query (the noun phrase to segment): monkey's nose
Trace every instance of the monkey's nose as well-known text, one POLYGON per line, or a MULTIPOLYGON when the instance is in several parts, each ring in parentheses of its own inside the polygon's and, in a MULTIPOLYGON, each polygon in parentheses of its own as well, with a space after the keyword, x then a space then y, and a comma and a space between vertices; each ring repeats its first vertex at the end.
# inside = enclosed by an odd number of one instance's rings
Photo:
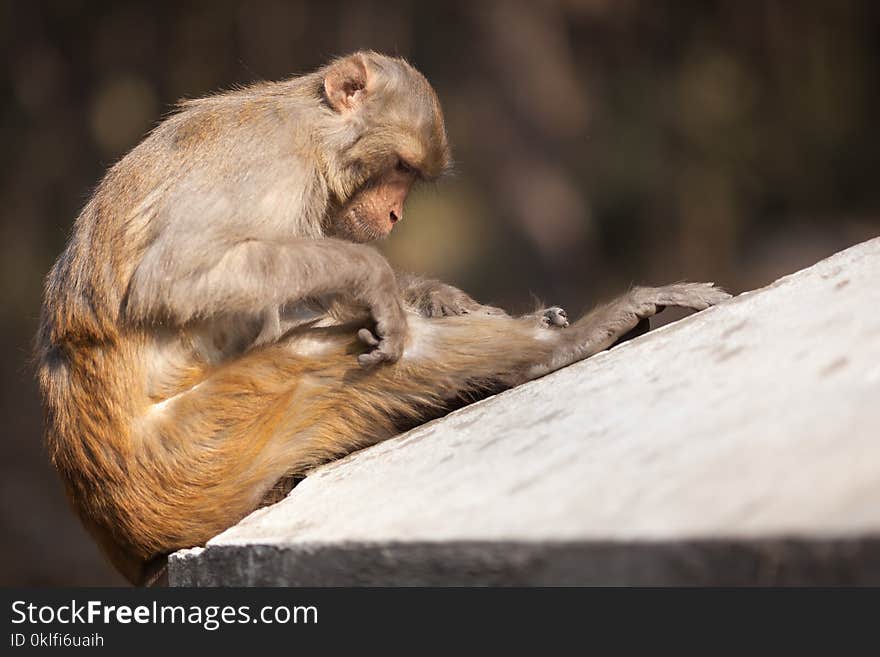
POLYGON ((403 215, 398 215, 397 211, 392 210, 391 212, 390 210, 389 218, 392 224, 394 224, 398 222, 402 216, 403 215))

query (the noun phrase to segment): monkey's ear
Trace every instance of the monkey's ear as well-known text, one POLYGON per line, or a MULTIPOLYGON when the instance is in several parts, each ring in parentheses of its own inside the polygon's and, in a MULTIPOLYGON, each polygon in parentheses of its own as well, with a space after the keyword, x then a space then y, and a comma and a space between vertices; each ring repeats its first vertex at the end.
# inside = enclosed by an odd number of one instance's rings
POLYGON ((338 113, 348 112, 357 108, 363 101, 366 92, 367 80, 367 71, 363 57, 359 53, 337 61, 330 66, 324 78, 324 91, 329 105, 338 113))

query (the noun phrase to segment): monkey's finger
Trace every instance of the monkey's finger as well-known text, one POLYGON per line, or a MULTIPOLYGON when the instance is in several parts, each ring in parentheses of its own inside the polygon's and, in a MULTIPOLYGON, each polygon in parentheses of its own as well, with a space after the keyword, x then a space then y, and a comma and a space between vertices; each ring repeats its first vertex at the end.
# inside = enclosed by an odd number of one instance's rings
POLYGON ((402 345, 395 346, 396 343, 390 340, 383 339, 375 351, 381 354, 381 360, 389 363, 393 363, 399 360, 402 355, 402 345))
POLYGON ((378 346, 380 343, 379 339, 367 328, 363 328, 358 331, 357 336, 361 341, 369 346, 374 347, 378 346))
POLYGON ((380 346, 367 353, 358 355, 358 361, 360 366, 365 369, 369 369, 383 362, 392 363, 398 360, 398 356, 396 356, 383 350, 380 344, 380 346))
POLYGON ((384 360, 385 360, 384 354, 378 350, 372 350, 374 351, 358 355, 358 362, 361 367, 365 369, 369 369, 375 366, 384 360))

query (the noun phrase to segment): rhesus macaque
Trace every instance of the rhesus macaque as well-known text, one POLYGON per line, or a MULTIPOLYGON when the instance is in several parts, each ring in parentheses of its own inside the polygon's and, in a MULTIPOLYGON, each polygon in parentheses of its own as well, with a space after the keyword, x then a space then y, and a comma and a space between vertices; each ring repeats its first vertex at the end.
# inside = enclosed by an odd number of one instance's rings
POLYGON ((36 350, 49 453, 84 524, 129 581, 143 583, 149 562, 179 548, 202 544, 258 507, 276 483, 441 414, 458 402, 532 379, 603 350, 663 305, 703 309, 729 296, 710 284, 679 284, 658 288, 637 288, 571 325, 559 308, 519 318, 480 304, 453 286, 396 274, 379 252, 363 243, 386 237, 403 217, 405 199, 414 182, 437 178, 451 165, 440 102, 427 80, 403 60, 366 52, 340 58, 312 74, 186 102, 108 172, 76 220, 68 245, 48 275, 36 350))

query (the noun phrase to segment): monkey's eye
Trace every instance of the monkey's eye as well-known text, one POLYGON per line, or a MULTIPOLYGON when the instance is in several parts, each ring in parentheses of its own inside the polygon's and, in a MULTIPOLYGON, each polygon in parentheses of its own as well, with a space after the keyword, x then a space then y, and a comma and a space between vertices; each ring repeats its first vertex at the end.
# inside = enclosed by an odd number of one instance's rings
POLYGON ((415 168, 402 159, 398 158, 396 166, 396 170, 402 173, 409 174, 415 174, 417 173, 415 168))

